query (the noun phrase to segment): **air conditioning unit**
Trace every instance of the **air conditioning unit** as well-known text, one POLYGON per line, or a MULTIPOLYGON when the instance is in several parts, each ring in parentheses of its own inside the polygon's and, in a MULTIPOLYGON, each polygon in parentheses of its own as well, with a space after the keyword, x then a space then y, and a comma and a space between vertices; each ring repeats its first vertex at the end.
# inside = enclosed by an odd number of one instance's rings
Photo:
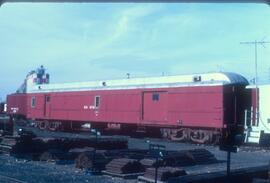
POLYGON ((201 76, 194 76, 193 78, 193 82, 200 82, 201 80, 201 76))

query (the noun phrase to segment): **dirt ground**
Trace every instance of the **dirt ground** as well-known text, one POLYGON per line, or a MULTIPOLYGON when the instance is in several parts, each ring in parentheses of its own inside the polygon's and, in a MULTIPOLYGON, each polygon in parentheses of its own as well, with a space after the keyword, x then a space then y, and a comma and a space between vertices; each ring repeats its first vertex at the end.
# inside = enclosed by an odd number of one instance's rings
POLYGON ((66 165, 58 165, 54 163, 48 162, 27 161, 22 159, 17 159, 13 157, 7 155, 1 154, 0 157, 0 183, 12 182, 8 179, 3 178, 6 176, 14 178, 24 182, 31 183, 61 183, 59 182, 68 183, 74 183, 72 182, 81 183, 85 183, 89 182, 98 183, 104 182, 113 183, 128 183, 136 182, 136 180, 124 180, 119 178, 115 178, 107 176, 95 175, 91 175, 91 173, 77 169, 75 168, 74 164, 66 165))
MULTIPOLYGON (((223 170, 227 170, 226 169, 227 152, 220 151, 218 146, 203 145, 191 144, 172 142, 164 140, 156 139, 149 139, 153 143, 157 143, 163 145, 165 145, 167 150, 180 150, 204 148, 213 153, 218 160, 220 160, 220 163, 208 165, 197 165, 188 167, 184 167, 188 174, 197 174, 211 172, 215 172, 223 170)), ((231 169, 235 169, 247 167, 253 167, 265 165, 268 165, 270 160, 270 151, 268 150, 261 149, 250 147, 252 148, 240 147, 238 153, 231 153, 231 169)), ((129 140, 129 148, 148 148, 148 144, 143 140, 131 138, 129 140)))
MULTIPOLYGON (((92 175, 89 172, 76 169, 74 164, 59 164, 51 162, 47 162, 29 161, 24 159, 20 159, 4 154, 0 154, 0 182, 8 183, 13 181, 4 177, 11 177, 19 180, 23 182, 34 183, 58 183, 63 182, 67 183, 76 182, 76 183, 95 182, 122 183, 134 183, 138 180, 128 180, 101 175, 92 175)), ((205 145, 201 145, 181 143, 171 142, 166 140, 156 139, 148 139, 152 143, 165 145, 167 150, 188 150, 200 148, 204 148, 213 153, 220 162, 220 163, 208 165, 197 165, 188 167, 184 167, 188 174, 198 174, 218 171, 226 169, 226 159, 227 155, 226 152, 220 151, 218 147, 205 145)), ((254 148, 240 148, 239 153, 232 153, 232 169, 235 169, 245 167, 252 167, 269 164, 270 156, 270 150, 257 150, 254 148)), ((135 148, 144 149, 148 149, 149 144, 147 143, 145 139, 128 138, 129 142, 129 148, 133 149, 135 148)), ((86 137, 90 134, 72 135, 77 136, 82 136, 86 137)), ((66 132, 61 135, 71 135, 66 132)), ((57 135, 51 133, 46 135, 57 135)))

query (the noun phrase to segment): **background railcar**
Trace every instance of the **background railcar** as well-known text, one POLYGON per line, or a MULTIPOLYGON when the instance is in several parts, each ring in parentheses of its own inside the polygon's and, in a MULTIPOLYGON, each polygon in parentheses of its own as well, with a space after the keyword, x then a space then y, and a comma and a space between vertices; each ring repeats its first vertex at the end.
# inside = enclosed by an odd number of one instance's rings
POLYGON ((165 137, 177 140, 190 140, 201 143, 213 141, 220 135, 221 131, 231 124, 238 125, 243 125, 245 115, 244 111, 248 105, 245 98, 247 97, 245 88, 248 83, 244 77, 234 73, 212 73, 191 75, 155 77, 131 79, 97 81, 76 83, 49 84, 49 75, 44 73, 43 67, 35 72, 30 73, 18 93, 7 96, 8 112, 15 115, 22 115, 28 119, 33 119, 39 122, 40 128, 60 129, 67 128, 77 129, 86 124, 90 127, 95 128, 112 128, 125 130, 127 132, 133 131, 160 132, 165 137))
POLYGON ((251 94, 251 101, 249 106, 245 111, 245 125, 246 137, 245 142, 252 143, 256 143, 265 146, 270 146, 270 92, 270 86, 269 84, 265 84, 263 85, 259 85, 256 87, 255 85, 251 85, 247 87, 247 92, 248 90, 251 94))
POLYGON ((7 107, 7 104, 4 102, 0 102, 0 114, 6 113, 7 108, 6 110, 7 107))
POLYGON ((27 94, 25 93, 16 93, 7 96, 7 113, 12 115, 18 117, 26 118, 27 114, 27 94))

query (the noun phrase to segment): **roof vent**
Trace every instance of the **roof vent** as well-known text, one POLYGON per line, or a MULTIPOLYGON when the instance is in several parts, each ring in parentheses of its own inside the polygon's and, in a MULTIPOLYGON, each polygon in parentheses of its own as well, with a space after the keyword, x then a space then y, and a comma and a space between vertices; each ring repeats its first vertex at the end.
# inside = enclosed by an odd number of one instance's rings
POLYGON ((102 83, 102 86, 106 86, 106 82, 104 80, 102 83))
POLYGON ((193 82, 200 82, 201 80, 201 76, 194 76, 193 78, 193 82))

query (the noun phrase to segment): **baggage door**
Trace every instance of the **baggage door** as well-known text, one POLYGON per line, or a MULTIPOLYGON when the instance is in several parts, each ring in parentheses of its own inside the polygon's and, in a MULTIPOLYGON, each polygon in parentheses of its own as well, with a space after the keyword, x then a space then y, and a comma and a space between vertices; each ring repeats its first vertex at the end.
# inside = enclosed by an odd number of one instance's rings
POLYGON ((143 121, 148 122, 165 122, 169 119, 167 119, 168 111, 168 92, 164 91, 157 91, 155 92, 144 92, 143 95, 143 121))
POLYGON ((48 118, 50 117, 50 99, 51 101, 50 95, 45 95, 45 101, 44 112, 44 116, 48 118))

